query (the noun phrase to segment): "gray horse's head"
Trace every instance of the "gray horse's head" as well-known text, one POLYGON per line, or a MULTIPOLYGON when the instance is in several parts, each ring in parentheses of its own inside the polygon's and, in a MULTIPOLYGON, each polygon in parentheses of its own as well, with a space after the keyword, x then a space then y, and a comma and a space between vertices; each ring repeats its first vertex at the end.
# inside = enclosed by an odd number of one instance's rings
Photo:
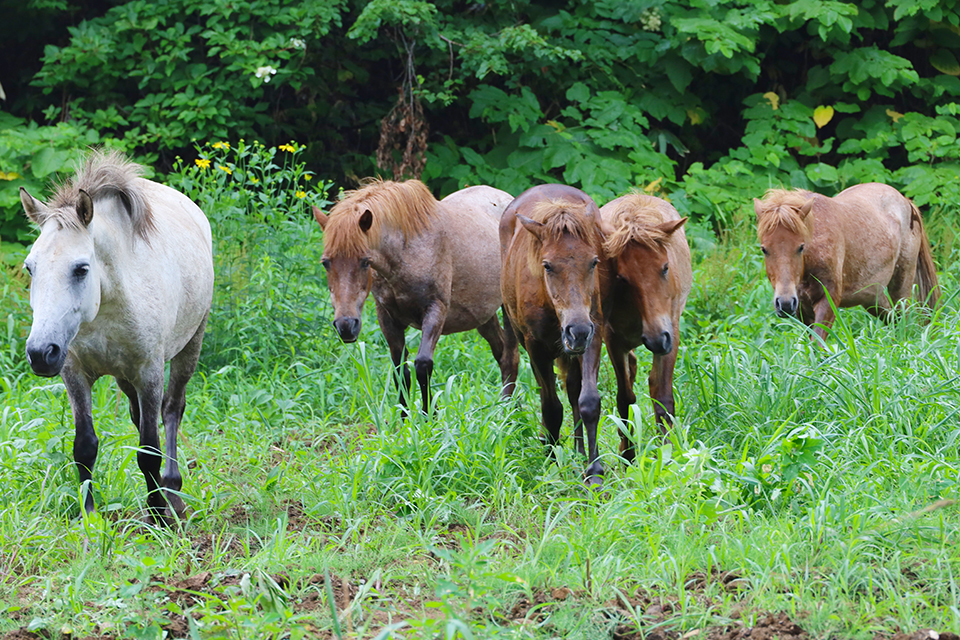
POLYGON ((42 230, 24 264, 32 279, 30 290, 30 303, 33 310, 33 323, 26 345, 27 358, 35 374, 43 376, 54 376, 60 373, 66 359, 67 351, 82 323, 92 321, 97 315, 100 304, 100 275, 92 237, 88 229, 93 216, 93 201, 85 191, 80 191, 75 205, 52 208, 32 197, 24 188, 19 191, 26 215, 42 230))

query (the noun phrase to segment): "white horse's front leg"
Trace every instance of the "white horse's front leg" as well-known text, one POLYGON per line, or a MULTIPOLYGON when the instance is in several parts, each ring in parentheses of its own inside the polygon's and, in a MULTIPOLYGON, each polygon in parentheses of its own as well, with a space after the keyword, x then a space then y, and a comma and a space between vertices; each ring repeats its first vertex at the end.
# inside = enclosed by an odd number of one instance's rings
MULTIPOLYGON (((61 372, 61 377, 64 383, 75 423, 75 437, 73 447, 74 458, 81 484, 92 479, 92 472, 97 455, 99 442, 93 424, 91 392, 92 381, 87 380, 78 367, 74 367, 72 360, 69 356, 61 372)), ((84 511, 91 514, 95 507, 91 484, 83 501, 84 511)))

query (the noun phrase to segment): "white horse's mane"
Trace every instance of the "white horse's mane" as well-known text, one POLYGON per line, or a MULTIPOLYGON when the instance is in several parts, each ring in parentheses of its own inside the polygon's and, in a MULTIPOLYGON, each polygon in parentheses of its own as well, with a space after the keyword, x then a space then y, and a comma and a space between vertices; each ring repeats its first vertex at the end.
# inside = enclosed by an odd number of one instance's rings
POLYGON ((138 182, 143 173, 143 167, 127 159, 119 150, 106 152, 93 148, 73 178, 59 185, 45 213, 48 218, 52 217, 65 227, 79 229, 83 225, 74 210, 78 204, 81 190, 87 193, 92 200, 112 196, 117 198, 122 202, 130 217, 135 234, 146 240, 155 229, 152 211, 138 182))

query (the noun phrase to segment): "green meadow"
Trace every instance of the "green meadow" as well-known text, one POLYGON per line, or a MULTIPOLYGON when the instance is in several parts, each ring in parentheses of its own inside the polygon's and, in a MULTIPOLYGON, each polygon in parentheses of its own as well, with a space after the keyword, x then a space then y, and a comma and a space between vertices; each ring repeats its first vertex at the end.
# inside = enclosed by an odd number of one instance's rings
POLYGON ((320 261, 323 238, 305 203, 324 203, 325 190, 294 165, 255 170, 256 148, 244 163, 232 156, 231 172, 182 165, 169 181, 198 200, 213 223, 218 281, 200 367, 191 383, 179 445, 188 513, 178 527, 159 529, 142 524, 146 491, 136 463, 137 438, 124 398, 111 378, 98 381, 93 393, 100 452, 94 472, 97 513, 85 517, 72 457, 73 421, 60 379, 39 379, 30 372, 23 351, 31 320, 21 245, 3 246, 0 372, 0 636, 4 638, 744 638, 874 638, 934 629, 944 638, 960 630, 960 518, 957 514, 960 359, 958 267, 947 228, 931 218, 945 303, 932 317, 908 307, 896 323, 884 324, 861 310, 844 310, 824 346, 796 321, 776 318, 750 219, 738 221, 723 238, 691 222, 695 285, 683 317, 676 379, 677 421, 667 439, 657 435, 644 380, 651 356, 641 349, 634 425, 639 447, 637 463, 627 467, 616 456, 621 421, 615 417, 613 371, 606 361, 601 370, 601 451, 607 472, 604 493, 592 494, 582 484, 583 461, 573 450, 568 406, 562 444, 550 462, 539 440, 539 399, 525 354, 515 398, 499 400, 499 374, 488 348, 476 333, 444 337, 438 349, 434 377, 435 415, 400 417, 387 349, 368 303, 358 344, 339 343, 320 261))

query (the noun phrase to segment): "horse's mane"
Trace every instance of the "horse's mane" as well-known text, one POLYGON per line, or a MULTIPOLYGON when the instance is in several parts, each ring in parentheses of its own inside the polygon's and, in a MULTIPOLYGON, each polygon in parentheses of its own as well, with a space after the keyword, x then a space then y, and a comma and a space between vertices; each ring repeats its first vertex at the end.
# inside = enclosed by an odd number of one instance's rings
POLYGON ((85 191, 92 200, 110 196, 118 198, 123 204, 130 216, 135 234, 146 240, 155 229, 152 211, 137 181, 143 175, 143 167, 129 160, 119 151, 105 152, 99 149, 92 149, 71 180, 58 184, 45 216, 56 219, 62 227, 77 229, 83 228, 83 223, 75 212, 81 190, 85 191))
POLYGON ((809 228, 804 219, 800 214, 800 208, 816 194, 800 189, 789 190, 783 189, 769 189, 760 203, 764 206, 757 211, 757 229, 758 239, 780 226, 784 226, 788 229, 804 237, 809 236, 809 228))
POLYGON ((379 243, 382 231, 386 225, 398 229, 406 240, 422 232, 438 212, 438 202, 427 187, 420 180, 410 180, 399 182, 376 179, 357 190, 345 192, 341 200, 331 210, 325 232, 325 249, 334 255, 351 256, 360 256, 368 252, 368 247, 379 243), (365 232, 359 227, 359 218, 368 209, 372 214, 372 226, 365 232))
POLYGON ((605 253, 612 258, 620 256, 632 240, 651 249, 662 249, 670 236, 656 226, 663 222, 659 207, 661 200, 655 197, 635 192, 622 197, 617 204, 613 214, 614 231, 608 235, 604 243, 605 253))
MULTIPOLYGON (((560 198, 540 201, 535 203, 526 215, 531 219, 543 225, 541 232, 544 238, 557 242, 566 234, 600 249, 599 237, 593 215, 589 211, 590 202, 574 202, 560 198)), ((532 271, 536 272, 541 260, 541 242, 531 242, 527 245, 528 255, 528 262, 532 271)))

